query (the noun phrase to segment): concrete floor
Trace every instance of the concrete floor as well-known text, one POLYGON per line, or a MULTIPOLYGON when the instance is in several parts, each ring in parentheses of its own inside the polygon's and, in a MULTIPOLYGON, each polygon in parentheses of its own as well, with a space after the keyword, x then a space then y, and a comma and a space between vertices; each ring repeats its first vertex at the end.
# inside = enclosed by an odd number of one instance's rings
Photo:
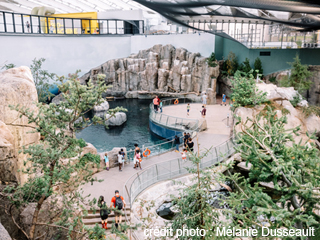
MULTIPOLYGON (((135 170, 132 163, 126 164, 122 172, 119 172, 118 168, 113 168, 108 171, 105 170, 94 175, 98 179, 103 179, 104 181, 100 183, 94 182, 92 186, 89 182, 82 187, 85 195, 91 194, 90 198, 94 197, 98 199, 100 195, 104 196, 107 203, 110 204, 112 198, 115 190, 119 190, 121 195, 127 196, 123 192, 123 188, 127 180, 142 170, 135 170)), ((217 105, 207 105, 207 115, 206 117, 208 130, 198 133, 198 142, 196 138, 193 139, 195 144, 195 151, 199 150, 196 143, 199 143, 200 149, 207 149, 213 146, 216 146, 225 141, 229 138, 230 130, 226 125, 226 118, 228 113, 231 114, 230 110, 228 106, 223 106, 217 105)), ((181 157, 181 154, 173 151, 164 154, 143 159, 142 164, 143 169, 153 164, 177 158, 181 157)), ((163 114, 179 117, 186 117, 186 104, 180 104, 178 105, 172 105, 163 108, 163 114)), ((201 104, 191 104, 190 114, 189 118, 201 118, 200 112, 202 107, 201 104)))

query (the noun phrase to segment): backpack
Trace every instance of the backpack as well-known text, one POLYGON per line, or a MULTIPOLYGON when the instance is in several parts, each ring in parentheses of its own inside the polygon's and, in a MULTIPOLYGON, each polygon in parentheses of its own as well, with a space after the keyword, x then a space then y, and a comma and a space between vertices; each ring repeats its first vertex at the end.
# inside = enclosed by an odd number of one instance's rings
POLYGON ((121 196, 117 197, 115 195, 116 200, 115 201, 115 208, 116 206, 118 210, 121 210, 123 207, 123 202, 121 198, 121 196))

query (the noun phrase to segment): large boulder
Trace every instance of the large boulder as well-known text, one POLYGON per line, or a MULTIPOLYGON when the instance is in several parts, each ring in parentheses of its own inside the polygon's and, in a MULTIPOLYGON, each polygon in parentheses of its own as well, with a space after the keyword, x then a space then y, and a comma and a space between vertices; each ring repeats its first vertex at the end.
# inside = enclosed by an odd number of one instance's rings
MULTIPOLYGON (((125 159, 127 159, 127 151, 125 147, 121 148, 117 147, 116 147, 111 150, 112 151, 107 152, 107 154, 109 161, 109 167, 112 168, 118 166, 118 154, 121 149, 125 152, 125 159)), ((101 154, 100 156, 102 157, 101 154)))
POLYGON ((54 97, 53 96, 52 103, 59 105, 61 102, 65 101, 65 98, 64 98, 62 93, 59 94, 54 97))
POLYGON ((212 105, 216 104, 216 93, 212 88, 208 88, 207 90, 206 88, 207 101, 207 105, 212 105))
POLYGON ((104 101, 104 102, 97 106, 94 106, 93 111, 94 109, 94 112, 108 111, 109 109, 109 103, 106 101, 104 101))
POLYGON ((268 100, 275 100, 273 101, 280 100, 293 100, 293 98, 299 93, 292 87, 277 87, 276 85, 272 84, 259 83, 258 85, 257 83, 257 89, 263 92, 267 92, 267 96, 266 96, 268 100))
POLYGON ((106 114, 105 120, 106 118, 105 124, 107 124, 109 126, 119 126, 126 122, 127 121, 127 117, 125 113, 123 112, 119 112, 115 113, 115 116, 109 115, 111 114, 106 114))
POLYGON ((9 234, 7 230, 5 229, 1 223, 0 224, 0 239, 3 240, 12 240, 12 239, 9 234))
MULTIPOLYGON (((35 124, 30 124, 27 117, 19 117, 20 114, 16 111, 10 109, 9 105, 15 106, 19 104, 20 107, 27 108, 37 114, 38 110, 36 105, 38 102, 38 97, 36 89, 30 69, 24 66, 22 67, 9 69, 0 73, 0 119, 7 127, 10 131, 13 137, 13 153, 16 160, 11 162, 13 165, 11 169, 21 169, 25 166, 23 162, 27 160, 27 156, 19 152, 22 148, 38 142, 40 138, 39 133, 33 133, 35 124)), ((15 181, 23 183, 27 180, 27 175, 20 171, 11 174, 15 176, 15 181)))

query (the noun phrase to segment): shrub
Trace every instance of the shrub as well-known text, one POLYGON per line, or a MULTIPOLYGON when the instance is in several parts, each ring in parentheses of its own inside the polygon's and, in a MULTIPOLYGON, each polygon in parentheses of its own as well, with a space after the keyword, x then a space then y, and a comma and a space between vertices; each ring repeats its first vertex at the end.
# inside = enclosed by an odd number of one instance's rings
POLYGON ((299 92, 302 92, 309 89, 312 85, 312 81, 308 80, 307 79, 312 76, 312 73, 308 70, 308 66, 306 65, 302 65, 301 63, 298 55, 296 55, 295 59, 294 57, 294 62, 290 63, 287 63, 292 66, 291 73, 290 77, 285 77, 279 81, 281 87, 292 87, 299 92))
POLYGON ((210 56, 207 60, 208 65, 211 67, 216 67, 217 65, 216 60, 215 53, 212 52, 210 56))
POLYGON ((293 98, 293 100, 290 100, 290 103, 294 106, 292 107, 297 107, 298 103, 300 103, 301 99, 299 94, 296 94, 293 98))
POLYGON ((277 80, 276 81, 276 77, 271 77, 270 79, 269 77, 269 82, 276 84, 277 80))
POLYGON ((262 63, 259 57, 258 56, 255 60, 254 65, 254 78, 258 77, 257 76, 257 74, 261 74, 261 79, 263 76, 262 77, 263 72, 262 63))
POLYGON ((225 69, 224 70, 226 71, 227 75, 232 76, 234 75, 237 70, 238 66, 237 58, 236 57, 235 53, 234 53, 231 51, 230 51, 227 57, 227 60, 225 62, 225 67, 224 65, 225 69))
POLYGON ((319 106, 311 105, 307 107, 303 107, 302 110, 302 111, 305 117, 309 117, 309 116, 314 114, 315 115, 319 117, 320 117, 320 108, 319 106))
POLYGON ((252 69, 250 65, 250 61, 247 57, 244 62, 240 64, 238 70, 246 73, 249 73, 252 69))
POLYGON ((231 98, 233 102, 233 110, 238 107, 243 106, 250 106, 259 105, 262 103, 267 101, 266 97, 267 93, 263 93, 260 91, 258 92, 256 88, 256 82, 252 74, 253 70, 252 69, 249 73, 245 73, 243 72, 237 71, 234 77, 234 80, 231 80, 232 90, 231 98))

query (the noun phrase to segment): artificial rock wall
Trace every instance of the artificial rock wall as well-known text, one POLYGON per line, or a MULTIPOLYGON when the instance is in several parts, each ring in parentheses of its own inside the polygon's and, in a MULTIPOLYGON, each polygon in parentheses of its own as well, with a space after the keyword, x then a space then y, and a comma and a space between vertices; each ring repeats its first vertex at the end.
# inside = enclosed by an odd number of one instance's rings
POLYGON ((142 50, 137 54, 131 54, 128 58, 113 59, 91 70, 79 79, 84 85, 90 78, 95 82, 98 74, 106 74, 105 80, 108 85, 112 85, 112 90, 110 94, 124 95, 128 92, 135 91, 164 92, 171 92, 184 93, 193 92, 200 93, 211 87, 215 93, 216 87, 216 80, 219 75, 219 66, 213 67, 208 66, 207 58, 203 57, 198 53, 193 53, 183 48, 176 48, 172 45, 160 45, 160 44, 146 50, 142 50))

